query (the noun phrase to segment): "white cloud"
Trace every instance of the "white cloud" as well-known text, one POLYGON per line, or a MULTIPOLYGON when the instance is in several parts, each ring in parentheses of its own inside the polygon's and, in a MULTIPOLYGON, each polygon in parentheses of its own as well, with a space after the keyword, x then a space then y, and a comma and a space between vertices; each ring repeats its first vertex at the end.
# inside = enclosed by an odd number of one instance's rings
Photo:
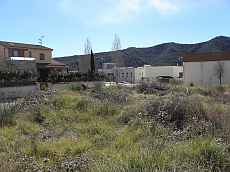
POLYGON ((150 2, 153 8, 157 10, 161 13, 167 13, 174 12, 179 10, 179 2, 176 2, 172 0, 151 0, 151 2, 150 2))
POLYGON ((134 15, 138 13, 142 6, 142 1, 144 0, 119 0, 118 3, 114 3, 114 7, 110 8, 106 11, 106 15, 100 16, 98 17, 101 18, 103 22, 107 22, 111 23, 124 21, 125 20, 134 15))
POLYGON ((176 12, 180 12, 183 10, 190 8, 195 8, 208 6, 212 4, 216 4, 222 2, 226 0, 58 0, 58 7, 65 15, 79 19, 82 21, 89 21, 86 19, 90 19, 90 22, 113 23, 118 23, 126 21, 131 18, 133 18, 138 15, 148 10, 148 12, 157 12, 162 15, 167 14, 171 14, 176 12))

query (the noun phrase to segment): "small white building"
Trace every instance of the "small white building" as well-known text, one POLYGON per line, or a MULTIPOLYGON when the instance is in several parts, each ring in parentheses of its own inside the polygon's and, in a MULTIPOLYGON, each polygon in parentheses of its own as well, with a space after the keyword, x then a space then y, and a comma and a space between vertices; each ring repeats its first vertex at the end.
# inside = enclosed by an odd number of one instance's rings
POLYGON ((99 70, 99 71, 103 73, 107 76, 111 76, 110 81, 122 82, 137 83, 144 81, 156 81, 160 78, 167 78, 182 79, 183 75, 183 67, 181 66, 155 66, 145 65, 142 67, 136 67, 138 68, 130 67, 116 67, 116 65, 112 63, 105 63, 107 64, 103 64, 103 68, 99 70))
POLYGON ((133 67, 117 67, 119 68, 115 68, 114 71, 115 81, 118 82, 124 82, 135 83, 135 68, 133 67))
POLYGON ((178 79, 183 77, 183 67, 181 66, 156 66, 144 65, 144 67, 142 67, 136 68, 135 73, 135 83, 140 82, 144 80, 147 81, 157 81, 160 77, 165 78, 171 78, 178 79))
POLYGON ((214 86, 224 84, 230 84, 230 53, 212 53, 192 54, 187 54, 182 56, 184 65, 184 83, 189 85, 190 84, 200 85, 207 86, 214 86))

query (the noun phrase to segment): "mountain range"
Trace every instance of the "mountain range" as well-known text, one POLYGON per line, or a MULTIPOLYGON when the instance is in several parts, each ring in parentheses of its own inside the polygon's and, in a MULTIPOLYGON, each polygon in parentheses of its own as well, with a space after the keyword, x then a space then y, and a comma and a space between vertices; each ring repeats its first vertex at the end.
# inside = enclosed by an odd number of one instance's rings
MULTIPOLYGON (((199 43, 191 44, 183 44, 171 42, 158 45, 152 47, 144 48, 139 48, 131 47, 123 50, 97 53, 95 54, 97 66, 100 68, 104 62, 105 63, 114 62, 119 63, 120 66, 135 67, 143 66, 144 64, 153 65, 175 65, 180 54, 189 53, 196 53, 219 52, 230 51, 230 37, 218 36, 208 41, 199 43)), ((78 64, 80 57, 85 55, 74 55, 72 56, 60 57, 54 59, 69 65, 78 64)))

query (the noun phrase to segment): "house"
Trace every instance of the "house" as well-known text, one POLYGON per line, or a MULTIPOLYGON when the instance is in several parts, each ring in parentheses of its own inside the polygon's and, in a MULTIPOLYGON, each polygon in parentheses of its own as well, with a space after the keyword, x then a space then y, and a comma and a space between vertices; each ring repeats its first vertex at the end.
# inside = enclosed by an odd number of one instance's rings
POLYGON ((50 71, 52 73, 67 73, 68 69, 66 65, 65 64, 58 61, 52 59, 50 63, 46 66, 50 71))
POLYGON ((230 84, 230 53, 228 52, 224 52, 222 53, 208 53, 192 54, 188 54, 182 55, 184 68, 184 83, 187 84, 191 84, 207 86, 214 86, 224 84, 230 84))
POLYGON ((160 78, 167 79, 167 80, 171 78, 172 79, 179 79, 183 77, 183 67, 181 66, 158 66, 144 65, 143 67, 139 67, 135 69, 135 82, 137 83, 143 81, 148 81, 150 82, 159 80, 160 78))
POLYGON ((64 69, 64 68, 63 64, 57 63, 58 62, 52 60, 52 55, 53 49, 40 45, 29 44, 21 43, 10 42, 0 41, 0 71, 17 71, 21 72, 26 71, 37 72, 41 75, 43 75, 50 72, 50 70, 54 70, 59 69, 57 70, 64 69))

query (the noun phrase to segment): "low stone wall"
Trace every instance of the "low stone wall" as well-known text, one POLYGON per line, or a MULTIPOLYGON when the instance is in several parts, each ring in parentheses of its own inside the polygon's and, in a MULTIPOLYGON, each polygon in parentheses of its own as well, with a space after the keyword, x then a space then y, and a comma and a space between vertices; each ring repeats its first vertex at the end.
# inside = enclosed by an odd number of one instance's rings
POLYGON ((51 86, 52 88, 58 90, 66 88, 67 86, 76 85, 81 85, 83 84, 89 88, 93 88, 99 85, 102 85, 103 86, 105 82, 103 81, 88 81, 90 82, 78 81, 80 82, 75 82, 65 83, 53 84, 55 85, 51 86))
POLYGON ((8 87, 0 88, 0 102, 1 102, 12 99, 22 98, 27 96, 33 93, 33 92, 37 92, 39 89, 40 88, 36 85, 32 85, 30 86, 14 87, 8 87))

